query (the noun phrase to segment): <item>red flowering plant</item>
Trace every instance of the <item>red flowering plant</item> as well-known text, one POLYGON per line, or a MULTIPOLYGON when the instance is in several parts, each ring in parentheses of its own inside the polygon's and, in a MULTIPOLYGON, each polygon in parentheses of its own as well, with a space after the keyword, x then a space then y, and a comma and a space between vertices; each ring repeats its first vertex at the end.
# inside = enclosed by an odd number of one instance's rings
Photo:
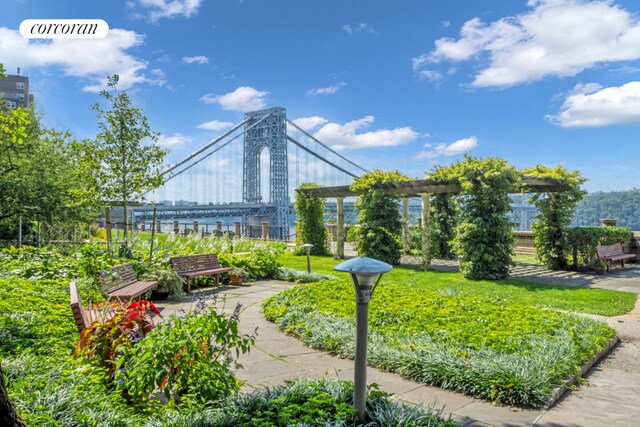
POLYGON ((155 328, 155 323, 151 317, 152 313, 162 318, 161 313, 152 302, 145 300, 126 302, 120 301, 103 303, 98 307, 102 320, 96 320, 80 333, 80 341, 76 344, 75 357, 86 357, 90 359, 97 359, 101 366, 107 368, 109 378, 113 380, 113 373, 115 366, 115 360, 119 354, 124 353, 124 349, 131 347, 155 328))

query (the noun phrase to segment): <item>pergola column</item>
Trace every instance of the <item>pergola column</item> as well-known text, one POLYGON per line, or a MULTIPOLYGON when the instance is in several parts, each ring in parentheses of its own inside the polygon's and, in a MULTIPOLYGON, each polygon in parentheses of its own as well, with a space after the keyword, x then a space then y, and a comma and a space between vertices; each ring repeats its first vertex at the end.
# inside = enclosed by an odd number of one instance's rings
POLYGON ((406 255, 410 250, 409 233, 409 198, 404 196, 403 201, 403 231, 402 229, 403 237, 403 251, 406 255))
POLYGON ((421 268, 424 270, 431 270, 431 257, 430 234, 430 193, 421 193, 422 203, 422 251, 421 268))
POLYGON ((336 245, 337 243, 336 252, 336 257, 340 259, 344 259, 344 216, 343 207, 344 197, 336 197, 337 205, 337 216, 336 245))

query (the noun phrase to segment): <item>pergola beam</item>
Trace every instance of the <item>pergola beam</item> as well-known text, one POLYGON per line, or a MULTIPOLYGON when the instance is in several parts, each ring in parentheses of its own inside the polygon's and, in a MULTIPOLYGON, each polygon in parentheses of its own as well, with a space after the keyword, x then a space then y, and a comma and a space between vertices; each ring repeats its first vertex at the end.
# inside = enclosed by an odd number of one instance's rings
MULTIPOLYGON (((374 188, 384 189, 386 194, 393 195, 398 195, 406 197, 417 197, 423 194, 434 194, 447 193, 454 194, 461 193, 462 189, 459 185, 453 184, 436 184, 430 179, 399 181, 375 185, 374 188)), ((522 178, 522 188, 516 188, 511 193, 515 194, 523 192, 559 192, 567 189, 555 180, 526 176, 522 178)), ((359 195, 361 192, 354 192, 350 190, 348 184, 343 186, 323 187, 301 189, 296 191, 303 191, 321 198, 351 197, 359 195)))

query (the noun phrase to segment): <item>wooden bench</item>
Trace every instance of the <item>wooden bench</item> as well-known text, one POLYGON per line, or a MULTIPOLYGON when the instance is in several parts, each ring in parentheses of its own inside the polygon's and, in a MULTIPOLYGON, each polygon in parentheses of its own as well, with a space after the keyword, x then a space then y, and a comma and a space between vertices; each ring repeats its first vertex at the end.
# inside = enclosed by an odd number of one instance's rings
POLYGON ((115 298, 123 300, 128 300, 138 298, 144 293, 156 288, 158 284, 154 281, 139 281, 135 272, 131 264, 123 264, 111 268, 100 273, 100 277, 105 293, 108 298, 115 298))
POLYGON ((597 253, 598 257, 604 260, 606 264, 606 270, 609 271, 612 263, 619 261, 621 262, 621 267, 624 267, 624 261, 627 259, 635 259, 637 255, 633 254, 625 254, 620 243, 615 244, 611 245, 597 246, 597 253))
POLYGON ((191 288, 190 279, 194 277, 207 276, 215 276, 215 285, 219 287, 219 277, 220 273, 229 272, 232 268, 221 267, 219 264, 217 255, 213 254, 204 254, 200 255, 196 255, 172 257, 170 260, 172 266, 178 275, 186 279, 186 292, 190 294, 191 288))
POLYGON ((88 309, 82 306, 77 289, 76 282, 70 282, 70 304, 78 331, 81 332, 95 321, 103 321, 109 318, 115 314, 115 311, 107 305, 100 307, 90 305, 88 309))

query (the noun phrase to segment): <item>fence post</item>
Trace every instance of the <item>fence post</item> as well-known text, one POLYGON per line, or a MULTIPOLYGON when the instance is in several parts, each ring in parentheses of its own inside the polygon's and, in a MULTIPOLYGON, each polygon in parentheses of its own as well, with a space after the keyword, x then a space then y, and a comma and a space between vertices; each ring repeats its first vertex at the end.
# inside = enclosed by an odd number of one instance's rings
POLYGON ((267 240, 268 238, 268 222, 262 222, 262 240, 267 240))
POLYGON ((236 223, 235 221, 235 232, 236 236, 240 236, 241 234, 241 222, 237 221, 236 223))
POLYGON ((179 225, 178 220, 174 220, 174 234, 179 234, 179 225))
POLYGON ((145 232, 146 226, 146 221, 145 219, 141 219, 140 222, 140 228, 142 232, 145 232))
POLYGON ((194 233, 196 233, 197 234, 199 230, 199 221, 195 220, 193 221, 193 225, 194 233))
POLYGON ((156 231, 159 233, 163 232, 162 231, 161 224, 161 220, 157 220, 156 223, 156 231))
POLYGON ((221 221, 217 221, 216 224, 216 230, 221 231, 222 231, 222 223, 221 221))

